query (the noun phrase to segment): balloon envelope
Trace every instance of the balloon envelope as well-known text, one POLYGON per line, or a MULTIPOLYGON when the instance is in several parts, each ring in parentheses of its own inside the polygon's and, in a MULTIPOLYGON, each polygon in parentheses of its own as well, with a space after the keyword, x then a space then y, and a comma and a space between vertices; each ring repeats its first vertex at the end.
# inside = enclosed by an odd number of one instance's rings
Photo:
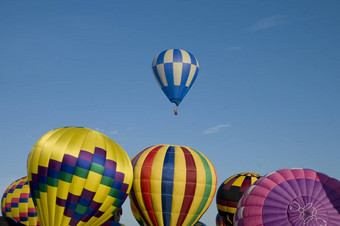
POLYGON ((233 225, 233 218, 236 211, 238 201, 240 200, 244 192, 257 180, 262 176, 255 173, 241 173, 232 176, 225 180, 219 187, 217 191, 216 199, 217 207, 219 214, 223 220, 226 225, 233 225))
POLYGON ((133 158, 132 162, 134 169, 134 176, 133 187, 130 194, 130 200, 137 211, 144 225, 174 226, 177 225, 194 225, 207 209, 210 205, 216 190, 216 182, 217 180, 215 170, 211 162, 201 153, 188 147, 173 145, 157 145, 145 149, 140 152, 133 158))
POLYGON ((306 225, 331 226, 340 225, 340 181, 318 172, 308 169, 282 169, 264 176, 253 184, 247 191, 238 203, 238 207, 234 217, 234 224, 240 226, 263 225, 267 226, 272 225, 291 225, 302 226, 306 225))
POLYGON ((112 216, 114 211, 122 205, 126 198, 131 188, 133 175, 131 162, 125 151, 117 144, 106 136, 96 131, 87 128, 69 127, 53 130, 42 136, 31 151, 28 161, 28 176, 32 197, 35 203, 41 225, 77 225, 78 223, 84 225, 101 225, 112 216))
POLYGON ((1 205, 2 215, 8 217, 10 217, 24 225, 31 226, 40 225, 35 207, 31 196, 28 182, 27 177, 22 177, 11 184, 6 190, 2 197, 1 205))
POLYGON ((217 213, 216 218, 216 226, 225 226, 225 225, 223 221, 223 220, 219 214, 220 213, 217 213))
POLYGON ((130 200, 130 205, 132 213, 136 220, 140 226, 144 226, 146 225, 143 220, 136 207, 134 204, 134 202, 130 200))
POLYGON ((170 101, 174 103, 178 106, 189 90, 192 86, 197 77, 199 70, 199 65, 197 59, 190 53, 184 50, 178 49, 170 49, 162 52, 155 57, 152 64, 152 69, 156 80, 158 84, 170 101))

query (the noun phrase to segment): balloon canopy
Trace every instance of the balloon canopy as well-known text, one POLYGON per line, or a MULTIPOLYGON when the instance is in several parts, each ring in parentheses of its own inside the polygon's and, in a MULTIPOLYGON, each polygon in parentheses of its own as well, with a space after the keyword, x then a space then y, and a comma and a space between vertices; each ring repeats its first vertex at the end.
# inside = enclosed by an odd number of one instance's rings
POLYGON ((226 225, 233 225, 233 218, 236 211, 238 201, 240 200, 244 192, 257 180, 261 177, 259 174, 253 173, 241 173, 232 176, 225 180, 219 187, 217 191, 216 199, 217 207, 219 214, 223 220, 226 225))
POLYGON ((162 52, 155 57, 152 64, 152 69, 156 80, 158 84, 170 101, 174 103, 178 106, 181 102, 189 90, 192 86, 196 79, 199 71, 199 65, 197 59, 190 53, 184 50, 178 49, 170 49, 162 52))
MULTIPOLYGON (((146 226, 142 218, 132 200, 130 200, 130 205, 132 213, 134 217, 140 226, 146 226)), ((130 196, 131 198, 131 194, 130 192, 130 196)))
POLYGON ((219 214, 220 213, 217 213, 216 218, 216 226, 224 226, 227 224, 224 224, 223 220, 219 214))
POLYGON ((1 205, 2 215, 8 217, 12 218, 16 221, 24 225, 31 226, 40 225, 35 207, 31 196, 28 182, 27 177, 22 177, 11 184, 6 190, 2 197, 1 205))
POLYGON ((308 169, 283 169, 267 175, 258 180, 248 189, 239 202, 237 210, 234 217, 234 225, 242 226, 261 225, 267 226, 272 225, 294 225, 299 226, 310 225, 327 226, 340 225, 340 181, 318 172, 308 169))
POLYGON ((131 162, 125 151, 116 143, 104 135, 98 132, 87 128, 68 127, 53 130, 43 135, 35 145, 30 153, 28 160, 28 179, 30 186, 32 197, 35 203, 40 223, 47 226, 60 225, 101 225, 112 216, 116 209, 121 207, 127 196, 131 188, 133 174, 131 162))
POLYGON ((130 201, 133 202, 132 206, 138 214, 135 214, 132 210, 138 221, 142 221, 141 225, 157 225, 161 226, 190 225, 194 225, 200 218, 210 205, 216 191, 216 184, 217 180, 214 167, 210 161, 201 153, 188 147, 173 145, 157 145, 145 149, 138 153, 132 160, 134 171, 133 187, 130 194, 130 201))

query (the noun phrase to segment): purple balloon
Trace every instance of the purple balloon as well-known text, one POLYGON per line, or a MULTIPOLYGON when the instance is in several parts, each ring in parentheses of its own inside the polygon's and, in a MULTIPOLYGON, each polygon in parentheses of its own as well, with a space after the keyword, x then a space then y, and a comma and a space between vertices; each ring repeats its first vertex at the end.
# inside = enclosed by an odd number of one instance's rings
POLYGON ((251 226, 255 225, 260 226, 262 225, 267 226, 287 226, 291 225, 296 226, 340 226, 340 181, 318 172, 308 169, 282 169, 264 176, 255 182, 244 194, 238 203, 237 211, 234 216, 234 225, 239 226, 251 226))

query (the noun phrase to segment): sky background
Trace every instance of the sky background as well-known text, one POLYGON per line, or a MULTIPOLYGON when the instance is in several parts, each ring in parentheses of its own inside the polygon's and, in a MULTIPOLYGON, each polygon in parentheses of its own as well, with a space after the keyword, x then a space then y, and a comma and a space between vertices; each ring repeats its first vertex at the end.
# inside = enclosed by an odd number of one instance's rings
MULTIPOLYGON (((27 175, 26 166, 27 156, 37 140, 49 130, 66 126, 83 126, 102 132, 123 147, 130 158, 145 147, 160 144, 172 144, 188 146, 202 152, 215 165, 219 185, 230 176, 243 172, 254 172, 262 175, 284 168, 310 168, 340 180, 340 52, 340 2, 335 0, 323 1, 308 0, 294 1, 205 1, 201 0, 163 1, 118 1, 112 0, 90 1, 86 0, 30 1, 1 0, 0 7, 0 134, 1 139, 0 178, 0 194, 15 180, 27 175), (178 117, 173 114, 174 104, 170 103, 157 84, 152 74, 151 65, 154 58, 159 52, 172 48, 184 49, 195 55, 200 65, 200 71, 194 85, 181 103, 178 117)), ((128 198, 123 206, 121 222, 128 226, 138 225, 131 214, 128 198)), ((210 207, 200 220, 210 226, 214 224, 217 211, 215 197, 210 207)))

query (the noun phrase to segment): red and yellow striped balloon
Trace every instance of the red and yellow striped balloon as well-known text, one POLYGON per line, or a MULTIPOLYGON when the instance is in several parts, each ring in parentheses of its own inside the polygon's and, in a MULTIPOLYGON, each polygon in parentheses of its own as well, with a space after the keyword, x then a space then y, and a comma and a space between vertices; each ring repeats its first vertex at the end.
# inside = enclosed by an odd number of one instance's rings
POLYGON ((138 214, 133 214, 140 216, 145 225, 162 226, 188 225, 191 226, 197 222, 210 205, 215 194, 217 179, 214 167, 210 161, 201 153, 188 147, 173 145, 157 145, 145 149, 138 153, 132 160, 132 164, 134 168, 134 176, 130 199, 138 214))

